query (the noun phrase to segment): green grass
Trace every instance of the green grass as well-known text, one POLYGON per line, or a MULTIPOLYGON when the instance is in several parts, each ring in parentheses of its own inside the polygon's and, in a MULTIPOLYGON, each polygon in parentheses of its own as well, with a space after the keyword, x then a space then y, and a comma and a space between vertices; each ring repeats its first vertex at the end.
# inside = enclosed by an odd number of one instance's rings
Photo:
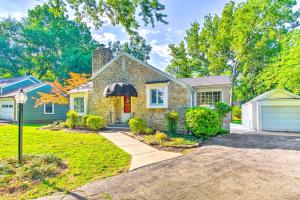
MULTIPOLYGON (((129 168, 130 160, 130 156, 125 152, 117 147, 109 141, 99 135, 83 133, 67 133, 63 131, 58 131, 38 130, 38 126, 26 125, 24 128, 24 154, 52 154, 64 160, 67 165, 67 169, 57 176, 44 181, 27 190, 26 192, 16 193, 11 198, 25 199, 34 198, 56 192, 66 192, 91 181, 114 175, 129 168)), ((13 125, 9 125, 5 126, 0 126, 0 159, 2 158, 17 157, 17 126, 13 125)), ((8 197, 0 193, 0 197, 7 199, 8 197)))
POLYGON ((242 124, 241 119, 234 119, 233 118, 232 123, 237 124, 241 124, 241 122, 242 124))

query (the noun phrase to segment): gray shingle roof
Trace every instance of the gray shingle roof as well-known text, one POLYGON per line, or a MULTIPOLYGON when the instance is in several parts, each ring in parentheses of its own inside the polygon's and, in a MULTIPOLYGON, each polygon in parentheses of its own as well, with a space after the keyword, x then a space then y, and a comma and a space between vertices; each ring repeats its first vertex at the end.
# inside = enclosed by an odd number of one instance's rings
MULTIPOLYGON (((19 92, 20 88, 12 91, 10 91, 9 92, 2 94, 0 94, 0 98, 11 97, 13 97, 19 92)), ((47 85, 47 83, 37 83, 39 84, 34 84, 26 87, 22 87, 23 91, 26 92, 30 90, 34 89, 43 85, 47 85)))
POLYGON ((0 79, 0 87, 2 87, 9 84, 23 80, 28 78, 28 76, 25 76, 21 77, 12 78, 4 79, 0 79))
POLYGON ((190 78, 185 78, 179 79, 188 85, 191 86, 201 86, 218 85, 227 85, 231 84, 231 82, 229 76, 208 76, 204 77, 200 77, 190 78))

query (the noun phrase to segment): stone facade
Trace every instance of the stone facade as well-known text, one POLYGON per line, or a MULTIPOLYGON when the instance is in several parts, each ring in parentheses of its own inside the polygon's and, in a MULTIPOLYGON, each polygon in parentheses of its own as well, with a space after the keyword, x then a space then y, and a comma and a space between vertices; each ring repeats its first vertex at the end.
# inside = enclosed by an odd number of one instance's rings
MULTIPOLYGON (((89 99, 89 113, 103 116, 107 121, 107 123, 116 123, 121 121, 123 105, 122 100, 123 97, 115 97, 103 98, 103 91, 107 85, 117 82, 124 82, 133 85, 138 92, 138 97, 132 97, 131 108, 131 112, 135 114, 135 116, 140 117, 146 121, 149 127, 156 129, 163 129, 164 114, 169 111, 173 110, 178 112, 180 115, 179 129, 184 130, 184 124, 183 122, 185 110, 189 107, 190 101, 188 87, 185 87, 167 78, 160 73, 126 56, 121 56, 111 64, 103 71, 93 79, 94 86, 89 99), (146 81, 164 81, 169 80, 168 85, 168 108, 162 109, 149 109, 146 105, 146 81)), ((97 60, 94 60, 92 64, 96 64, 97 60)))

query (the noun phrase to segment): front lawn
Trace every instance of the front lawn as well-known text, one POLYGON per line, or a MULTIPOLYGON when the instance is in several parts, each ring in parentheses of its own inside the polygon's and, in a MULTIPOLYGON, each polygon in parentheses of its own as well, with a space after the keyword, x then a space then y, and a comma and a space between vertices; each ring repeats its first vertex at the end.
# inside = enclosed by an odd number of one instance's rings
MULTIPOLYGON (((130 155, 117 147, 109 141, 97 134, 79 133, 69 133, 61 131, 38 130, 39 127, 35 125, 28 125, 24 127, 24 154, 52 154, 57 157, 62 159, 66 165, 66 169, 56 176, 51 178, 47 178, 41 182, 30 186, 22 191, 13 192, 13 196, 3 192, 5 187, 9 187, 6 182, 1 182, 1 172, 0 175, 0 199, 16 198, 21 199, 35 198, 55 192, 67 192, 93 180, 115 175, 120 172, 128 170, 130 162, 130 155)), ((0 126, 0 168, 1 166, 1 160, 12 158, 17 156, 17 126, 13 125, 7 125, 5 126, 0 126)))

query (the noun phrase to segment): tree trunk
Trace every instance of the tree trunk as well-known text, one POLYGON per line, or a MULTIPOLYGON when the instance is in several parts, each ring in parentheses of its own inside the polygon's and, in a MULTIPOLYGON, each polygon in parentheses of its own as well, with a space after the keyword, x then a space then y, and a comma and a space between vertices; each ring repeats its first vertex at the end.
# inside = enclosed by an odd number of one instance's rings
POLYGON ((237 75, 237 68, 238 64, 236 61, 233 65, 232 70, 231 86, 230 93, 230 106, 233 106, 234 92, 234 88, 237 75))

